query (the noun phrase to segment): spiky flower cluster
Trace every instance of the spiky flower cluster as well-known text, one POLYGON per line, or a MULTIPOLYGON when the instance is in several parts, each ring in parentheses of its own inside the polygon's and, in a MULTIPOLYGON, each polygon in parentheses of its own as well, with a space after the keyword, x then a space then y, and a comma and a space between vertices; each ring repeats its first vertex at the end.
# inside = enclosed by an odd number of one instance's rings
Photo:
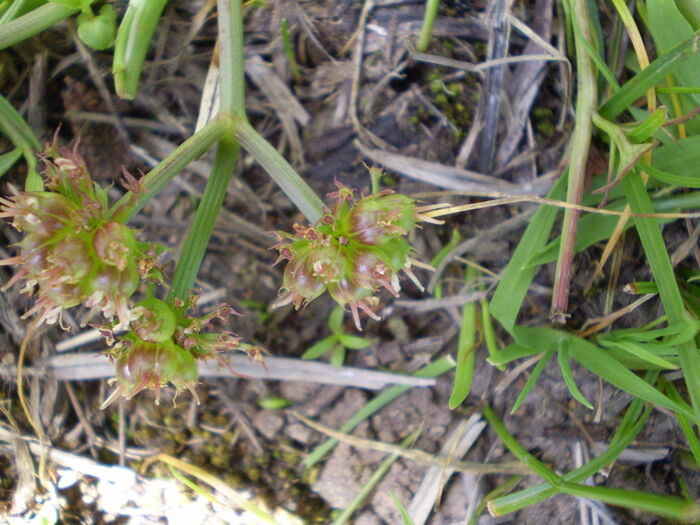
POLYGON ((361 330, 359 309, 378 321, 378 316, 372 309, 378 302, 377 293, 382 287, 397 297, 400 290, 398 274, 401 270, 408 275, 422 291, 422 286, 411 270, 411 264, 431 268, 410 258, 412 248, 406 237, 419 221, 437 222, 421 214, 414 199, 387 190, 354 200, 354 190, 337 183, 339 190, 330 195, 335 199, 335 203, 314 226, 294 225, 295 233, 277 232, 281 242, 274 247, 279 250, 279 260, 288 260, 284 273, 281 298, 272 306, 277 307, 292 303, 298 308, 319 296, 326 290, 341 307, 349 306, 357 328, 361 330))
MULTIPOLYGON (((198 376, 196 361, 218 357, 222 350, 242 350, 258 360, 261 355, 260 349, 243 344, 233 333, 205 333, 214 318, 224 319, 234 312, 228 305, 221 305, 215 313, 202 317, 189 317, 186 312, 194 306, 194 300, 165 302, 151 295, 132 306, 131 299, 142 280, 149 280, 151 293, 163 280, 157 257, 163 249, 154 244, 137 241, 134 232, 124 224, 111 218, 106 191, 92 181, 83 159, 76 152, 49 145, 44 156, 47 165, 45 191, 21 192, 15 190, 9 198, 0 198, 0 217, 11 219, 14 227, 25 235, 17 245, 20 255, 0 261, 0 265, 16 266, 15 275, 3 288, 24 280, 22 292, 36 297, 36 303, 22 318, 37 314, 36 325, 56 323, 64 310, 81 304, 102 313, 107 321, 100 328, 111 348, 108 353, 116 361, 118 386, 102 406, 107 405, 120 396, 130 398, 145 389, 155 389, 159 398, 160 388, 171 382, 178 392, 185 388, 192 392, 198 376), (126 334, 114 336, 126 330, 126 334)), ((127 184, 135 196, 141 189, 137 181, 127 174, 127 184)))
POLYGON ((0 199, 0 217, 10 218, 14 227, 26 235, 17 245, 21 252, 15 257, 1 260, 0 265, 18 266, 17 270, 5 288, 21 280, 26 282, 21 292, 36 296, 35 305, 23 315, 24 319, 37 313, 37 324, 45 323, 52 324, 59 320, 62 311, 82 303, 101 312, 109 320, 118 317, 118 327, 125 328, 131 320, 128 301, 137 288, 140 278, 149 278, 158 274, 155 262, 156 246, 138 242, 130 228, 119 222, 110 221, 107 215, 107 192, 91 180, 82 158, 72 151, 49 147, 46 153, 46 191, 20 192, 14 190, 13 195, 6 199, 0 199))
POLYGON ((224 367, 228 364, 219 356, 222 351, 239 350, 247 352, 250 357, 261 360, 261 349, 242 343, 240 338, 231 332, 217 333, 202 332, 216 319, 226 320, 230 315, 236 313, 230 306, 223 304, 213 313, 200 317, 188 317, 186 311, 194 305, 195 299, 193 295, 186 305, 182 300, 169 303, 153 297, 142 300, 132 309, 133 319, 130 332, 120 336, 110 351, 110 355, 116 362, 116 388, 104 402, 102 408, 106 407, 119 397, 130 399, 145 389, 155 389, 157 404, 160 398, 160 389, 170 382, 176 389, 176 394, 186 388, 198 400, 194 387, 198 377, 196 360, 218 359, 224 367))

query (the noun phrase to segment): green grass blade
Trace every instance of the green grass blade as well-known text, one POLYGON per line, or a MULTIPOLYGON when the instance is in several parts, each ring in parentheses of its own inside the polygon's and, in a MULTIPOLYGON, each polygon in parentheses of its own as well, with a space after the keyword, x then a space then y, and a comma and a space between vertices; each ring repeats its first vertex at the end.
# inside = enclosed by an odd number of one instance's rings
MULTIPOLYGON (((541 206, 534 214, 508 264, 502 274, 497 288, 491 301, 491 314, 509 332, 514 328, 517 315, 538 268, 528 267, 528 262, 546 245, 556 217, 559 212, 557 208, 549 206, 541 206)), ((563 174, 557 181, 548 194, 548 198, 560 200, 564 198, 565 194, 567 177, 563 174)))
MULTIPOLYGON (((434 267, 438 267, 449 253, 458 245, 462 238, 458 230, 456 228, 452 230, 450 241, 440 249, 430 262, 430 265, 434 267)), ((442 298, 442 283, 438 281, 434 287, 433 294, 438 299, 442 298)))
MULTIPOLYGON (((347 421, 339 430, 345 433, 349 433, 360 423, 372 415, 404 393, 412 388, 410 385, 395 385, 387 389, 370 401, 347 421)), ((416 377, 436 377, 446 372, 455 366, 454 361, 449 358, 441 358, 417 371, 412 375, 416 377)), ((301 463, 307 468, 311 467, 320 461, 339 441, 335 439, 328 439, 323 443, 314 448, 305 458, 301 463)))
POLYGON ((330 335, 332 336, 327 337, 316 343, 309 348, 302 354, 301 359, 307 360, 316 359, 321 356, 330 351, 337 343, 337 337, 334 335, 330 335))
MULTIPOLYGON (((606 451, 597 456, 587 463, 576 469, 563 475, 563 479, 569 482, 581 482, 593 475, 605 466, 613 462, 617 457, 632 441, 642 429, 651 411, 649 407, 642 415, 643 401, 636 399, 632 401, 606 451)), ((492 500, 487 507, 494 516, 499 516, 520 510, 525 507, 544 500, 559 493, 547 483, 538 485, 492 500)), ((659 374, 655 372, 648 375, 646 380, 653 383, 659 374)))
MULTIPOLYGON (((460 331, 458 339, 456 366, 456 372, 452 391, 448 403, 449 409, 455 409, 468 397, 472 384, 474 369, 476 350, 476 302, 465 303, 462 309, 462 318, 460 331)), ((475 275, 475 271, 472 266, 468 266, 466 271, 465 280, 468 284, 474 281, 475 275)))
POLYGON ((282 39, 284 52, 293 78, 296 83, 301 83, 302 80, 300 71, 292 48, 291 41, 288 30, 287 18, 282 18, 280 22, 280 31, 282 39))
MULTIPOLYGON (((489 301, 486 297, 481 300, 481 318, 484 341, 486 346, 489 357, 493 357, 497 355, 499 351, 494 328, 490 311, 490 305, 489 301)), ((504 371, 506 367, 502 366, 498 366, 499 370, 504 371)))
POLYGON ((639 398, 651 403, 684 413, 695 420, 693 412, 686 407, 671 400, 638 376, 626 368, 608 353, 595 345, 581 338, 565 332, 546 328, 516 327, 513 334, 519 344, 541 351, 559 349, 565 342, 568 346, 571 357, 583 366, 609 383, 639 398))
POLYGON ((697 52, 697 45, 698 33, 694 33, 691 37, 678 44, 662 56, 653 61, 650 65, 631 79, 603 103, 598 112, 602 118, 612 121, 638 99, 644 96, 647 90, 665 82, 665 77, 686 60, 697 52))
POLYGON ((340 368, 344 364, 345 360, 346 352, 346 348, 341 345, 336 345, 331 351, 330 364, 336 368, 340 368))
POLYGON ((327 324, 333 333, 339 334, 343 334, 343 321, 345 313, 342 307, 336 306, 331 312, 328 318, 327 324))
POLYGON ((402 521, 402 525, 415 525, 409 514, 407 510, 403 504, 395 494, 393 491, 390 491, 390 495, 395 505, 399 511, 402 521))
MULTIPOLYGON (((649 15, 649 29, 653 38, 658 55, 662 56, 675 46, 693 35, 693 28, 677 8, 673 0, 646 0, 646 5, 649 15)), ((682 68, 674 69, 673 74, 680 86, 700 86, 700 56, 696 55, 691 57, 684 63, 682 68)), ((697 95, 685 95, 687 102, 698 101, 697 95)))
POLYGON ((553 486, 561 485, 565 480, 555 473, 545 464, 539 460, 525 449, 506 428, 500 419, 489 405, 482 408, 482 413, 485 418, 501 440, 515 457, 525 464, 536 474, 546 480, 553 486))
POLYGON ((593 410, 592 404, 587 400, 578 387, 573 377, 573 374, 569 362, 569 351, 568 346, 565 342, 557 353, 558 361, 565 384, 572 395, 577 401, 591 410, 593 410))
MULTIPOLYGON (((700 464, 700 442, 696 433, 693 429, 692 425, 686 416, 680 413, 676 413, 677 420, 697 464, 700 464)), ((664 384, 665 390, 671 399, 677 402, 681 402, 682 399, 680 394, 673 383, 669 382, 664 384)))
POLYGON ((629 341, 619 341, 617 342, 609 342, 608 345, 621 349, 640 359, 649 363, 661 369, 677 369, 680 367, 647 350, 643 345, 629 341))
POLYGON ((19 159, 22 155, 22 151, 20 148, 16 148, 0 156, 0 177, 4 175, 19 159))
POLYGON ((372 344, 370 341, 362 337, 345 334, 340 334, 339 339, 340 343, 347 348, 353 350, 360 350, 368 347, 372 344))
POLYGON ((647 173, 653 178, 670 185, 681 186, 692 188, 700 188, 700 177, 692 176, 678 175, 664 171, 644 163, 640 163, 641 169, 647 173))
POLYGON ((490 356, 487 360, 489 363, 495 366, 503 366, 515 360, 534 355, 541 352, 541 350, 536 349, 517 344, 512 344, 499 351, 494 356, 490 356))
POLYGON ((672 497, 649 493, 613 488, 584 485, 565 481, 562 477, 553 472, 548 466, 536 458, 519 444, 512 434, 510 434, 492 409, 486 405, 481 411, 499 437, 513 454, 532 469, 536 474, 549 482, 555 491, 575 496, 597 500, 616 505, 641 510, 681 521, 693 521, 700 518, 700 508, 695 502, 672 497))
POLYGON ((565 483, 560 487, 562 492, 574 496, 597 500, 614 505, 651 513, 668 518, 684 522, 694 522, 700 519, 700 506, 693 501, 674 497, 645 492, 606 487, 592 486, 570 483, 565 483))
POLYGON ((16 148, 20 149, 25 158, 28 166, 28 170, 25 185, 25 191, 39 191, 43 189, 43 182, 36 169, 37 162, 36 155, 41 149, 41 144, 31 128, 13 106, 0 94, 0 132, 9 138, 16 148))
POLYGON ((554 350, 549 350, 540 358, 523 388, 515 401, 510 413, 513 414, 518 410, 527 397, 539 378, 542 372, 554 354, 554 350))
POLYGON ((687 177, 700 177, 700 135, 694 135, 686 138, 667 143, 655 149, 653 153, 653 167, 666 172, 677 174, 682 174, 687 177))
MULTIPOLYGON (((392 466, 400 457, 398 453, 393 453, 387 457, 373 473, 370 478, 363 486, 356 496, 347 508, 343 510, 341 514, 333 521, 333 525, 342 525, 348 521, 352 515, 362 504, 367 497, 372 491, 376 487, 392 466)), ((422 429, 418 429, 407 437, 401 442, 401 446, 407 447, 414 442, 422 429)))
POLYGON ((476 507, 471 518, 466 525, 477 525, 480 517, 487 508, 489 502, 496 498, 513 490, 520 482, 524 476, 511 476, 500 485, 485 495, 476 507))
MULTIPOLYGON (((657 219, 636 217, 634 221, 653 275, 659 289, 659 293, 667 316, 669 325, 685 322, 688 318, 679 288, 676 282, 674 270, 669 257, 657 219)), ((685 381, 694 411, 693 419, 697 425, 700 421, 700 355, 694 341, 688 341, 677 346, 685 381)), ((625 193, 629 201, 632 211, 638 213, 650 213, 652 207, 649 197, 639 174, 634 171, 624 178, 622 182, 625 193)))

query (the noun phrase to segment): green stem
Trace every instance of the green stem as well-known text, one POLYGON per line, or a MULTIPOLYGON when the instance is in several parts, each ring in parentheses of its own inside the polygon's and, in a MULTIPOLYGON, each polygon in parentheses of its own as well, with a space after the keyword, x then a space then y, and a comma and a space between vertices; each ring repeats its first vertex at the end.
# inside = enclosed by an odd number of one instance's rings
POLYGON ((119 97, 126 99, 133 99, 136 94, 144 62, 154 33, 168 0, 130 0, 125 14, 117 32, 112 68, 115 86, 115 90, 119 97))
POLYGON ((245 108, 244 45, 244 37, 243 16, 241 0, 218 0, 218 11, 219 35, 221 45, 219 66, 220 72, 221 99, 220 104, 221 112, 226 115, 233 115, 246 121, 245 108))
POLYGON ((419 52, 425 52, 429 46, 435 20, 437 16, 440 0, 427 0, 423 22, 419 39, 416 46, 416 50, 419 52))
MULTIPOLYGON (((220 138, 218 147, 211 174, 191 227, 184 242, 176 267, 169 299, 186 299, 193 286, 223 202, 230 177, 234 169, 240 148, 239 144, 229 127, 229 132, 220 138)), ((245 113, 245 98, 243 20, 242 4, 240 0, 218 0, 218 14, 220 49, 220 83, 221 89, 220 116, 226 123, 243 126, 247 124, 245 113)))
MULTIPOLYGON (((576 39, 576 55, 578 78, 577 83, 576 124, 573 132, 567 194, 567 203, 580 204, 583 196, 585 177, 585 170, 590 146, 592 127, 591 116, 595 110, 597 102, 597 90, 595 69, 582 40, 593 41, 588 12, 588 4, 586 0, 570 0, 572 7, 572 22, 580 24, 580 33, 576 39)), ((552 319, 556 322, 564 323, 568 306, 568 300, 573 258, 575 251, 575 238, 580 215, 580 211, 568 208, 564 212, 560 249, 556 269, 551 312, 552 319)))
POLYGON ((310 186, 304 181, 281 155, 247 122, 237 122, 235 128, 236 137, 244 148, 258 161, 271 177, 305 216, 309 222, 314 223, 322 217, 324 204, 310 186))
POLYGON ((191 162, 198 158, 227 133, 230 133, 231 123, 225 119, 218 119, 211 122, 180 145, 169 155, 164 159, 139 182, 140 187, 137 193, 133 191, 129 191, 108 210, 107 216, 116 221, 126 221, 143 208, 148 201, 166 187, 169 182, 191 162))
POLYGON ((77 12, 78 10, 52 3, 48 3, 23 15, 13 20, 2 26, 0 33, 0 50, 4 49, 22 41, 35 35, 77 12))
POLYGON ((186 300, 193 286, 209 241, 218 215, 225 196, 229 180, 235 166, 240 145, 235 141, 227 137, 220 140, 211 174, 193 222, 185 240, 176 267, 168 300, 176 298, 186 300))

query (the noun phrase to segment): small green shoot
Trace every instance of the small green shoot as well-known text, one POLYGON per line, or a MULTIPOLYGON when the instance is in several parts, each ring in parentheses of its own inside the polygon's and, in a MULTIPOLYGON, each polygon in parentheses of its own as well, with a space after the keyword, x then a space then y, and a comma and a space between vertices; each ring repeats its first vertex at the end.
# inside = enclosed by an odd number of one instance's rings
POLYGON ((406 508, 401 501, 396 495, 393 491, 390 491, 390 495, 395 505, 399 511, 402 521, 402 525, 415 525, 409 514, 406 508))
POLYGON ((287 18, 282 18, 280 22, 280 29, 284 51, 292 76, 298 85, 301 81, 301 75, 298 64, 295 57, 291 42, 290 36, 288 30, 287 18))
POLYGON ((288 399, 280 397, 269 397, 258 400, 258 406, 265 410, 280 410, 285 408, 291 405, 291 403, 288 399))
MULTIPOLYGON (((462 321, 458 340, 456 372, 453 387, 448 403, 449 409, 454 409, 461 405, 468 396, 470 391, 473 378, 476 350, 476 314, 477 310, 475 302, 469 302, 464 305, 462 309, 462 321)), ((468 266, 465 273, 465 282, 468 284, 473 283, 476 275, 476 271, 472 266, 468 266)))
MULTIPOLYGON (((364 501, 372 491, 376 487, 392 466, 400 457, 398 453, 393 453, 382 462, 362 488, 347 508, 343 510, 339 516, 333 521, 333 525, 341 525, 347 522, 355 511, 361 506, 364 501)), ((401 441, 401 446, 408 448, 418 437, 423 428, 419 428, 401 441)))
POLYGON ((168 0, 130 0, 126 12, 118 29, 116 37, 113 63, 112 67, 116 92, 121 98, 133 99, 136 93, 144 62, 148 50, 151 44, 151 40, 168 0))
POLYGON ((328 319, 327 325, 331 330, 331 335, 318 342, 305 351, 301 358, 307 360, 316 359, 327 353, 331 354, 330 361, 333 366, 340 367, 344 363, 347 350, 360 350, 369 347, 372 343, 367 339, 362 337, 346 334, 343 326, 344 310, 338 306, 333 309, 328 319))

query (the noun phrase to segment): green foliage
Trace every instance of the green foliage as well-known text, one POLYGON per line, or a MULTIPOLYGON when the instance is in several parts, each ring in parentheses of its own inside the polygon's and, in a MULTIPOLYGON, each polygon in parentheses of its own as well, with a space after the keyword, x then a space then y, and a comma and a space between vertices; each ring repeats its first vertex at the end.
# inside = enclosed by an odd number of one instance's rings
POLYGON ((372 344, 368 339, 352 335, 346 334, 343 324, 344 310, 339 306, 334 308, 329 316, 327 324, 331 331, 329 336, 316 343, 304 352, 301 357, 308 360, 318 358, 325 354, 330 353, 330 362, 337 367, 341 366, 344 362, 347 350, 360 350, 368 347, 372 344))

